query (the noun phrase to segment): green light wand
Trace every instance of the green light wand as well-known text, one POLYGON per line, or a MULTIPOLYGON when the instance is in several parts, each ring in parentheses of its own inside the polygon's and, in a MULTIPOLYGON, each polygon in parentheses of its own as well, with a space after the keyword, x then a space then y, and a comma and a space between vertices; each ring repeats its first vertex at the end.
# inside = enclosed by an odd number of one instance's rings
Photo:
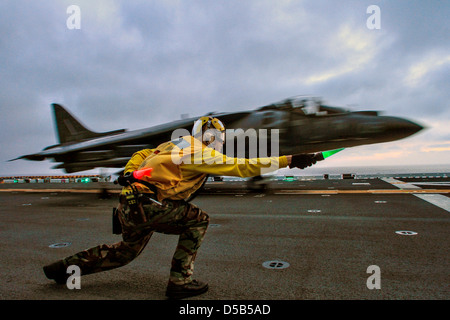
POLYGON ((315 154, 314 159, 317 161, 321 161, 341 151, 345 149, 346 148, 342 148, 338 149, 332 150, 320 152, 315 154))

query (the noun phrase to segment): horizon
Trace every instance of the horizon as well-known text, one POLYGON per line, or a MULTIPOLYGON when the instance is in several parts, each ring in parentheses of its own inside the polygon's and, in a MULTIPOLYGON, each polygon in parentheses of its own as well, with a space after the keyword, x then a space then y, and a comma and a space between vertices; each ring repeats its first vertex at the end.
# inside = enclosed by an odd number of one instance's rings
MULTIPOLYGON (((393 166, 389 165, 371 166, 342 166, 315 168, 314 165, 306 169, 289 169, 283 168, 265 175, 270 176, 314 176, 326 174, 344 174, 344 173, 368 175, 385 174, 408 174, 421 173, 426 174, 433 173, 446 173, 450 174, 450 166, 447 164, 438 164, 426 165, 420 164, 418 165, 401 165, 393 166)), ((99 170, 92 170, 82 171, 75 173, 57 173, 53 172, 29 173, 16 173, 8 175, 0 174, 0 178, 9 177, 14 177, 53 176, 97 176, 112 176, 121 170, 117 168, 99 168, 99 170)))

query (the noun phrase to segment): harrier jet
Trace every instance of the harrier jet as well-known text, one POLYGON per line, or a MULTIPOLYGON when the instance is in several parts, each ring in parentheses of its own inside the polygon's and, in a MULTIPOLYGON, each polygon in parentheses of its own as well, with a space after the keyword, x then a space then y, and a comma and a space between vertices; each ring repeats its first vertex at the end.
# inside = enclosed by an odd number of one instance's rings
MULTIPOLYGON (((232 130, 234 140, 252 140, 249 133, 255 133, 259 137, 264 136, 268 146, 268 157, 275 146, 279 155, 313 153, 329 150, 393 141, 407 137, 423 129, 420 125, 402 118, 379 115, 378 111, 351 111, 343 108, 324 105, 316 98, 297 96, 252 110, 245 111, 207 114, 222 120, 228 130, 232 130)), ((154 148, 163 142, 174 139, 173 132, 179 129, 190 131, 194 122, 200 117, 187 118, 143 129, 130 131, 124 129, 105 132, 95 132, 87 128, 59 104, 52 104, 59 143, 45 148, 40 152, 21 156, 12 160, 23 159, 38 161, 49 159, 59 163, 54 168, 70 173, 102 167, 123 168, 134 152, 146 148, 154 148)), ((258 150, 252 150, 252 143, 247 141, 244 156, 261 155, 258 150)), ((258 143, 256 149, 262 145, 258 143)), ((234 156, 238 154, 233 150, 234 156)), ((240 146, 236 143, 231 145, 240 146)))

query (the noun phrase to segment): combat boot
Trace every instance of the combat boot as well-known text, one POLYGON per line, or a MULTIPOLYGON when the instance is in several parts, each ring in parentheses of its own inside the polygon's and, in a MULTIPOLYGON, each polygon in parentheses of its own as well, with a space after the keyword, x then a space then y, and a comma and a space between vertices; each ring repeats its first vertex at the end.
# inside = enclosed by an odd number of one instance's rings
POLYGON ((53 263, 49 265, 43 267, 43 270, 47 278, 55 281, 56 283, 61 284, 66 284, 68 278, 69 278, 70 274, 67 273, 67 268, 64 263, 62 259, 58 261, 53 263))
POLYGON ((170 299, 181 299, 198 295, 205 293, 208 289, 208 284, 195 280, 187 284, 179 285, 169 282, 166 292, 166 296, 170 299))

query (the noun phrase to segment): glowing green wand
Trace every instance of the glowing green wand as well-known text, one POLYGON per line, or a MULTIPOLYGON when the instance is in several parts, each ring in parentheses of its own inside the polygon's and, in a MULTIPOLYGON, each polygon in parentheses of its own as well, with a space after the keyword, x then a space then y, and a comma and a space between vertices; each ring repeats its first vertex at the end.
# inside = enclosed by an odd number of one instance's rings
POLYGON ((332 150, 320 152, 315 154, 314 158, 316 161, 320 161, 325 159, 345 149, 346 148, 342 148, 338 149, 332 150))

